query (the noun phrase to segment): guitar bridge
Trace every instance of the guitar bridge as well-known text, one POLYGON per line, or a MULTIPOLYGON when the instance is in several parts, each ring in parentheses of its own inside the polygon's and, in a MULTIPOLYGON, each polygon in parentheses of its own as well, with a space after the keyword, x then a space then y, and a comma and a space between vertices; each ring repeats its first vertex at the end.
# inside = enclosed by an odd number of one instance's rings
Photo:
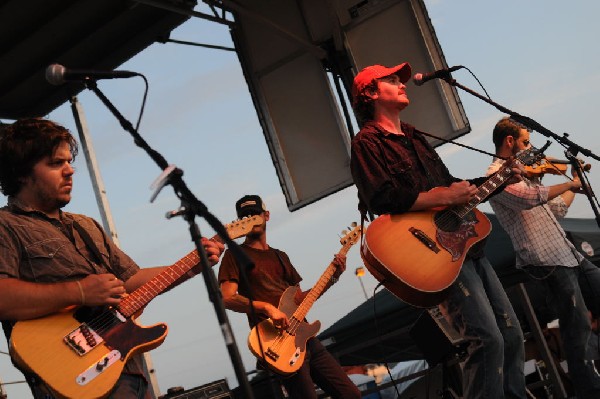
POLYGON ((63 340, 67 345, 71 349, 80 356, 83 356, 88 353, 93 349, 104 341, 102 337, 99 335, 85 323, 82 323, 75 329, 65 336, 63 340))
POLYGON ((270 348, 265 352, 265 355, 271 359, 272 360, 276 362, 279 358, 279 354, 278 354, 270 348))
POLYGON ((439 248, 436 244, 434 240, 429 237, 426 233, 421 230, 414 227, 410 227, 409 230, 412 234, 428 248, 434 252, 439 254, 440 250, 439 248))

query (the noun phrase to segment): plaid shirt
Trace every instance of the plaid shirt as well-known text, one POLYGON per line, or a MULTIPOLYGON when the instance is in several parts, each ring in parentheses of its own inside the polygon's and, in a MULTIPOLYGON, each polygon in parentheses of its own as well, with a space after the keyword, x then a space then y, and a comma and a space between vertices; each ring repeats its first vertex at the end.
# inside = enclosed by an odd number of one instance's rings
MULTIPOLYGON (((539 178, 529 179, 524 176, 523 181, 507 186, 504 190, 493 197, 489 201, 500 223, 510 237, 516 253, 516 267, 529 266, 566 266, 571 267, 578 266, 584 258, 568 239, 557 219, 565 216, 569 208, 560 195, 548 201, 549 188, 541 184, 539 178)), ((496 158, 488 169, 487 174, 492 174, 502 166, 503 160, 496 158)))

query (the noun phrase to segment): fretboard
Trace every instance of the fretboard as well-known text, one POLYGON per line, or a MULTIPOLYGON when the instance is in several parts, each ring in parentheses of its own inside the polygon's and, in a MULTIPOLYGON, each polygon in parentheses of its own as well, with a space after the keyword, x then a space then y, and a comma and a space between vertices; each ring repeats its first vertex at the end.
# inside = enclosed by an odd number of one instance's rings
MULTIPOLYGON (((332 261, 327 268, 296 310, 293 316, 296 320, 302 321, 305 317, 314 303, 324 291, 331 278, 335 274, 336 267, 332 261)), ((337 254, 341 255, 346 255, 353 243, 346 243, 337 254)))
POLYGON ((467 204, 453 207, 452 210, 455 214, 462 218, 474 209, 474 208, 488 197, 511 177, 513 173, 511 168, 506 161, 494 176, 493 175, 480 186, 478 188, 477 192, 467 204))
POLYGON ((196 250, 193 250, 174 264, 167 268, 123 299, 117 307, 120 313, 127 317, 131 317, 149 303, 153 299, 160 294, 171 288, 173 284, 198 264, 200 260, 196 250))

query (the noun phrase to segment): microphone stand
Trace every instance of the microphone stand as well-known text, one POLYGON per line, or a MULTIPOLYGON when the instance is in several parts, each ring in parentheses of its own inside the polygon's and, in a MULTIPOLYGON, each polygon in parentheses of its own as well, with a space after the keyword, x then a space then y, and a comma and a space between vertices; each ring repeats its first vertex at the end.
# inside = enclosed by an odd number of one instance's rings
POLYGON ((565 152, 566 157, 570 160, 582 184, 582 188, 588 199, 595 216, 597 224, 600 228, 600 213, 597 205, 598 201, 586 178, 584 178, 585 171, 581 167, 579 160, 575 159, 578 153, 588 156, 600 161, 600 158, 587 148, 582 147, 568 139, 568 133, 565 133, 561 136, 557 135, 534 120, 526 116, 521 115, 505 107, 459 83, 450 76, 440 78, 452 86, 457 87, 495 107, 502 112, 511 116, 512 119, 522 124, 532 130, 534 130, 546 136, 554 139, 567 149, 565 152))
POLYGON ((237 379, 245 398, 254 399, 247 377, 224 306, 219 288, 213 271, 209 264, 206 252, 201 242, 201 234, 198 226, 194 221, 195 215, 203 217, 222 239, 236 258, 244 267, 240 267, 242 273, 250 267, 252 263, 241 249, 229 236, 223 225, 215 216, 210 213, 205 205, 194 196, 182 179, 183 171, 169 164, 162 155, 150 147, 133 126, 98 88, 95 80, 88 78, 85 82, 86 87, 95 93, 116 118, 124 129, 132 135, 135 144, 145 150, 148 154, 163 171, 160 177, 158 187, 153 196, 152 201, 165 184, 170 184, 173 188, 176 195, 181 201, 182 207, 180 212, 188 223, 191 236, 200 257, 200 262, 202 269, 202 273, 207 289, 209 298, 213 304, 224 340, 226 344, 237 379))

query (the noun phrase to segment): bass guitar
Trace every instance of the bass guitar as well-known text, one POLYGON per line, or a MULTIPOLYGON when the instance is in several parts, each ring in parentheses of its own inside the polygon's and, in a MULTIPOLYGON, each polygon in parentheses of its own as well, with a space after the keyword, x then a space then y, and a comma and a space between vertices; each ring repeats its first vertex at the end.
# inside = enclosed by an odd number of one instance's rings
MULTIPOLYGON (((277 328, 271 319, 264 320, 257 324, 251 331, 248 338, 248 345, 251 352, 266 366, 276 373, 282 375, 290 375, 298 371, 304 361, 307 340, 316 335, 320 328, 320 324, 318 320, 310 324, 305 321, 305 317, 314 303, 323 292, 337 268, 332 261, 301 303, 297 305, 294 299, 299 288, 295 286, 287 288, 281 296, 278 309, 285 313, 289 320, 289 326, 285 329, 277 328)), ((345 255, 353 244, 357 242, 361 235, 361 227, 353 223, 351 232, 345 232, 341 240, 342 247, 338 254, 345 255)))
MULTIPOLYGON (((71 307, 57 313, 41 318, 16 322, 11 335, 10 354, 19 367, 34 373, 47 384, 56 396, 62 398, 102 398, 108 395, 120 376, 127 360, 137 353, 146 352, 159 346, 165 340, 168 330, 167 325, 163 323, 145 327, 137 324, 134 319, 153 298, 172 287, 174 283, 190 273, 200 260, 198 253, 194 250, 122 299, 116 307, 71 307)), ((225 226, 229 235, 232 239, 247 235, 255 225, 260 225, 264 219, 258 215, 232 222, 225 226)), ((213 240, 221 240, 216 235, 213 240)))
MULTIPOLYGON (((378 217, 370 224, 361 249, 361 255, 367 268, 379 282, 403 301, 418 307, 432 307, 443 301, 447 295, 449 288, 458 276, 467 253, 472 246, 486 237, 491 232, 491 224, 488 218, 475 207, 509 179, 513 174, 510 161, 506 161, 500 169, 479 187, 475 196, 465 205, 449 207, 391 215, 385 214, 378 217)), ((516 159, 524 165, 531 165, 543 157, 540 150, 528 149, 517 154, 516 159)))

